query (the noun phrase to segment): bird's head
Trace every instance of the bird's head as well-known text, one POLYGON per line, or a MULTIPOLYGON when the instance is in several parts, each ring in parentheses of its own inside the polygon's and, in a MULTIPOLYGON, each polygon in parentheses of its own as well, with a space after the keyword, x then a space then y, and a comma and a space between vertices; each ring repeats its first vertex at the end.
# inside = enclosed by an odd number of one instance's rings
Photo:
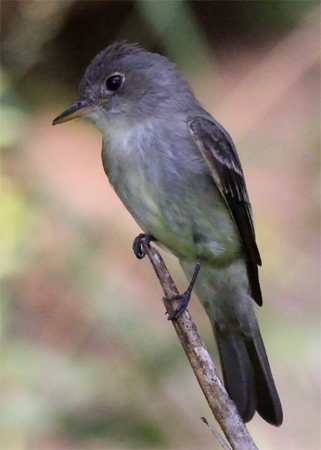
POLYGON ((72 106, 62 113, 53 122, 53 126, 73 119, 82 117, 93 121, 100 129, 104 128, 103 123, 110 120, 118 115, 126 115, 129 120, 142 120, 148 117, 160 109, 166 114, 167 107, 172 111, 176 108, 181 109, 190 95, 194 98, 187 83, 168 59, 155 53, 150 53, 136 46, 122 42, 116 42, 98 54, 88 67, 80 83, 77 99, 72 106))

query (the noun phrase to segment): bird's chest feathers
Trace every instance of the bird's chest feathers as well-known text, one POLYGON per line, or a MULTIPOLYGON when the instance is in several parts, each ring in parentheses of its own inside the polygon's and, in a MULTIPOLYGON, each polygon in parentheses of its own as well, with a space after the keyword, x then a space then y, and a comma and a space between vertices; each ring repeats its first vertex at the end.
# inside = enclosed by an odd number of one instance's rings
POLYGON ((109 130, 108 134, 103 137, 103 148, 102 152, 104 168, 107 175, 116 192, 126 207, 134 217, 139 224, 145 229, 150 223, 159 220, 161 214, 155 196, 155 183, 157 186, 157 166, 152 153, 151 136, 139 125, 129 128, 125 127, 109 130))

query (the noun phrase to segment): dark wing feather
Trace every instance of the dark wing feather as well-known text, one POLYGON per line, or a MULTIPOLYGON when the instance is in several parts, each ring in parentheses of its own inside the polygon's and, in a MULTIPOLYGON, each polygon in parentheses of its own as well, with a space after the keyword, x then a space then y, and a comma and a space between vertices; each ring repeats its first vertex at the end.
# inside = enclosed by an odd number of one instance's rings
POLYGON ((235 147, 231 138, 221 125, 217 123, 214 119, 210 120, 202 117, 189 118, 188 122, 192 136, 209 166, 212 177, 226 202, 239 232, 243 245, 245 253, 247 268, 252 295, 257 304, 262 305, 262 297, 258 275, 258 265, 261 265, 261 258, 256 244, 254 227, 252 213, 241 164, 237 155, 235 147))

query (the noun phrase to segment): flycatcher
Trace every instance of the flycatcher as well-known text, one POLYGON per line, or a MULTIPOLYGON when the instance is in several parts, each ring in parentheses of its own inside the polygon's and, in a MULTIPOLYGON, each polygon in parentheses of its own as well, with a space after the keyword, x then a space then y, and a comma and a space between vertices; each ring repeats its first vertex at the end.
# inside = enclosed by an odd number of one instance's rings
MULTIPOLYGON (((198 102, 184 78, 165 57, 145 51, 134 45, 118 42, 108 47, 97 55, 87 69, 79 87, 78 97, 74 104, 53 121, 54 125, 80 117, 91 120, 101 131, 103 136, 102 157, 105 172, 119 197, 149 239, 156 241, 175 255, 188 279, 195 281, 195 290, 211 322, 219 352, 225 386, 244 421, 250 421, 256 411, 269 423, 278 426, 282 424, 282 409, 260 333, 254 309, 254 302, 263 305, 257 269, 261 262, 256 242, 251 208, 241 165, 233 141, 227 132, 198 102)), ((175 319, 186 307, 191 292, 181 295, 179 310, 170 318, 175 319)), ((138 237, 133 245, 137 257, 143 256, 138 237)))

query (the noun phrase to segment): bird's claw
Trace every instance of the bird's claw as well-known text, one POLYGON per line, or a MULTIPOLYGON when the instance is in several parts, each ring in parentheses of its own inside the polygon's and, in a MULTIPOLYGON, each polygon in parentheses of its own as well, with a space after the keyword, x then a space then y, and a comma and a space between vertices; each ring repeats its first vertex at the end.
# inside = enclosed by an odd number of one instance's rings
POLYGON ((178 307, 173 312, 169 313, 168 314, 168 320, 174 320, 178 318, 186 309, 189 303, 191 295, 191 290, 188 289, 185 293, 176 295, 168 299, 168 301, 176 300, 180 300, 178 307))
POLYGON ((152 236, 148 234, 141 233, 134 239, 133 246, 132 246, 135 256, 139 259, 145 258, 146 252, 143 246, 143 240, 148 246, 152 240, 154 240, 153 236, 152 236))
POLYGON ((179 294, 174 296, 167 300, 170 300, 168 301, 175 300, 180 300, 179 304, 175 311, 170 313, 168 313, 168 320, 173 320, 178 318, 186 309, 189 303, 191 296, 192 291, 198 274, 201 267, 201 262, 199 261, 198 260, 190 283, 187 290, 182 294, 179 294))

